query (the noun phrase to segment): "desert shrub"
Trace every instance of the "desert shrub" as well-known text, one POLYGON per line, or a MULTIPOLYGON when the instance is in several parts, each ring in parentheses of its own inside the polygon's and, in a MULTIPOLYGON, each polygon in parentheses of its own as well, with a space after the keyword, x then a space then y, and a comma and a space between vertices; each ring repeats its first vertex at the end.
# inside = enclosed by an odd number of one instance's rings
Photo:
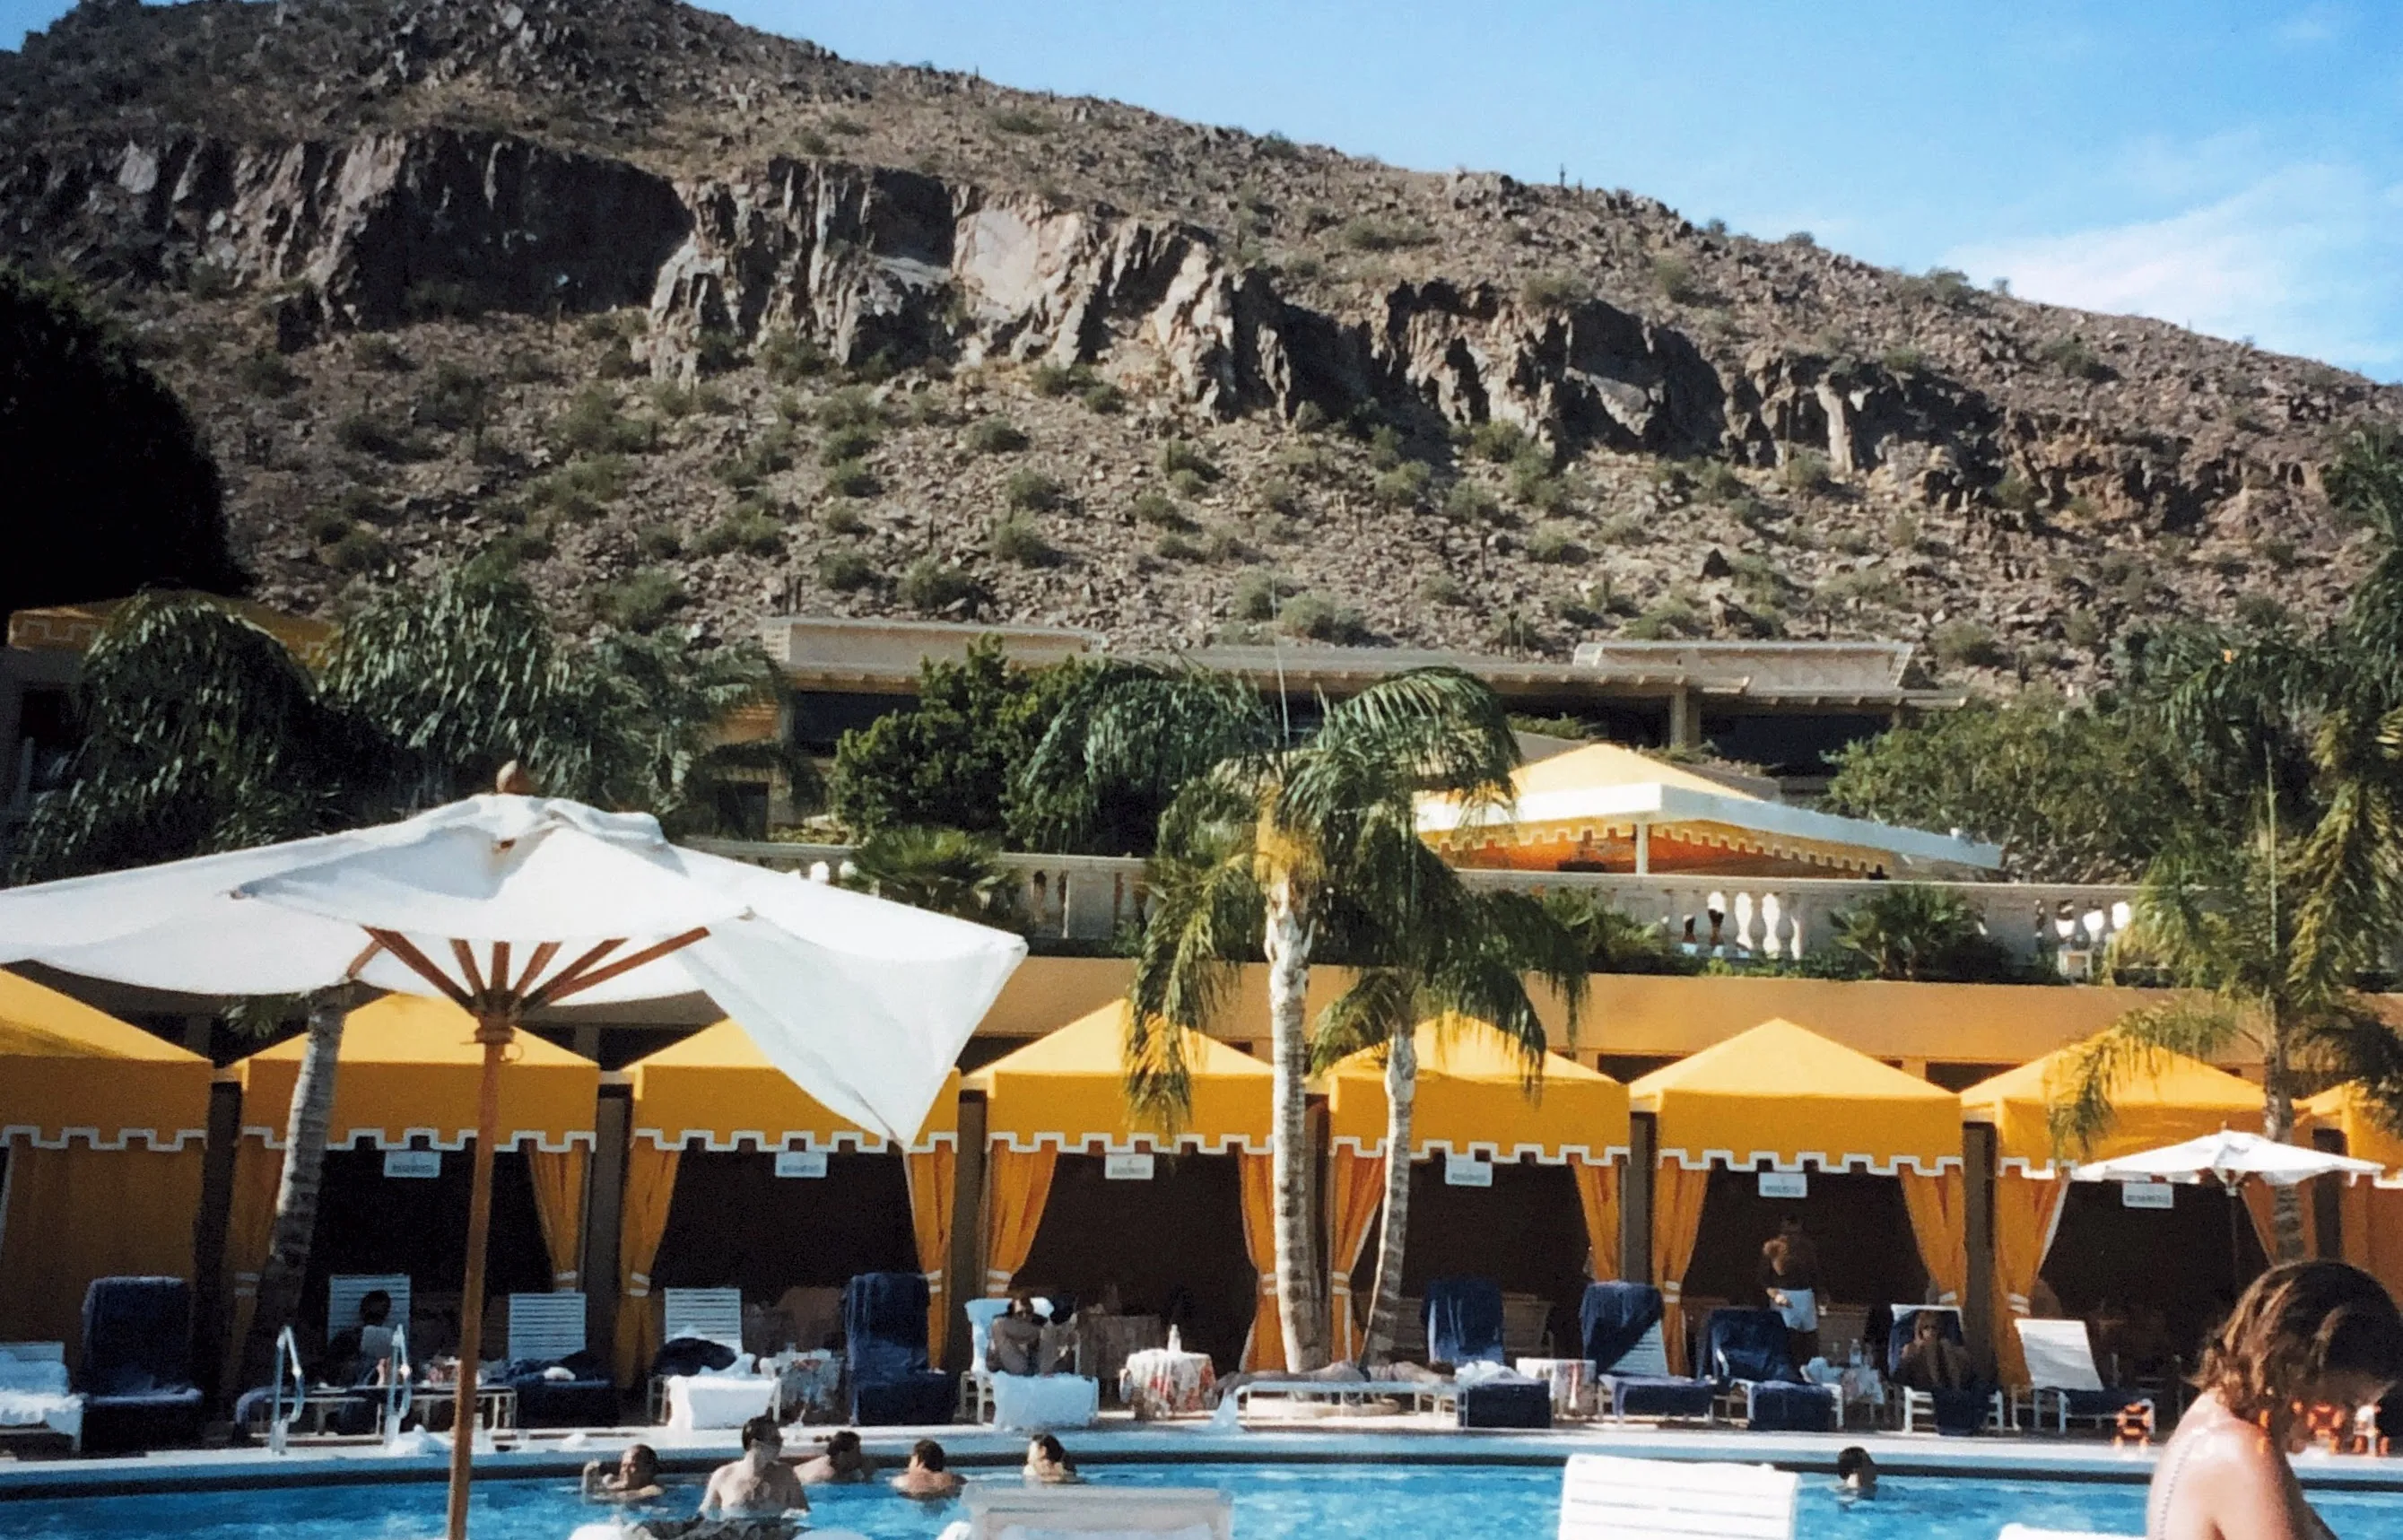
POLYGON ((580 391, 552 423, 550 437, 556 448, 569 453, 598 454, 621 454, 646 452, 656 446, 656 428, 652 423, 626 418, 613 392, 604 386, 594 385, 580 391))
POLYGON ((1446 492, 1443 504, 1444 517, 1455 522, 1475 525, 1492 524, 1501 520, 1502 509, 1499 502, 1490 491, 1473 481, 1462 480, 1452 484, 1446 492))
POLYGON ((363 409, 340 418, 335 430, 338 442, 344 448, 394 463, 423 459, 429 453, 426 446, 403 424, 383 412, 363 409))
POLYGON ((826 132, 840 137, 854 138, 867 136, 870 131, 869 127, 865 121, 848 115, 837 113, 823 119, 823 126, 826 132))
POLYGON ((1684 257, 1672 254, 1661 254, 1653 258, 1651 268, 1653 279, 1661 295, 1675 304, 1692 303, 1700 295, 1691 265, 1684 257))
POLYGON ((354 341, 352 348, 353 358, 359 367, 384 372, 403 373, 412 371, 417 366, 401 348, 389 338, 380 334, 364 334, 354 341))
POLYGON ((1291 634, 1315 641, 1340 645, 1365 645, 1372 638, 1365 620, 1357 611, 1314 595, 1302 593, 1286 600, 1278 609, 1276 618, 1278 626, 1291 634))
POLYGON ((1579 542, 1573 527, 1558 521, 1548 521, 1532 532, 1527 541, 1526 550, 1530 560, 1548 564, 1571 565, 1584 562, 1590 554, 1579 542))
POLYGON ((1291 426, 1296 432, 1307 434, 1324 431, 1329 424, 1330 419, 1324 408, 1314 401, 1304 401, 1297 409, 1291 421, 1291 426))
POLYGON ((2022 514, 2034 511, 2040 500, 2039 489, 2034 481, 2015 470, 2006 474, 1992 490, 1993 500, 2002 508, 2022 514))
POLYGON ((1207 559, 1208 553, 1204 547, 1184 533, 1172 531, 1162 534, 1154 544, 1153 553, 1163 560, 1184 562, 1201 562, 1207 559))
POLYGON ((1099 380, 1079 393, 1079 399, 1088 409, 1102 415, 1112 415, 1123 411, 1127 398, 1123 391, 1113 382, 1099 380))
POLYGON ((1800 449, 1790 449, 1778 472, 1779 483, 1789 492, 1797 493, 1815 493, 1827 487, 1829 480, 1829 465, 1826 456, 1816 451, 1800 449))
POLYGON ((1350 250, 1366 253, 1382 253, 1433 244, 1435 237, 1431 231, 1414 222, 1362 215, 1344 223, 1339 232, 1339 241, 1350 250))
POLYGON ((820 444, 818 458, 822 465, 831 466, 860 459, 874 450, 880 442, 880 437, 874 429, 864 425, 854 424, 837 428, 827 433, 820 444))
POLYGON ((1965 273, 1957 270, 1936 267, 1920 276, 1904 275, 1896 281, 1896 288, 1904 298, 1952 309, 1965 308, 1977 298, 1978 291, 1965 273))
POLYGON ((1029 567, 1049 566, 1058 559, 1059 552, 1045 537, 1035 520, 1022 514, 1011 514, 995 520, 988 534, 988 548, 996 559, 1029 567))
POLYGON ((885 414, 871 392, 864 386, 848 385, 832 392, 818 404, 815 414, 819 426, 830 430, 855 428, 873 429, 882 424, 885 414))
POLYGON ((235 382, 249 394, 271 398, 279 398, 290 395, 301 382, 300 376, 281 354, 270 349, 254 349, 238 360, 233 368, 235 382))
POLYGON ((2278 536, 2263 536, 2255 543, 2255 551, 2274 569, 2283 572, 2292 569, 2299 561, 2299 548, 2292 540, 2278 536))
POLYGON ((1537 620, 1521 609, 1514 607, 1505 611, 1496 620, 1490 639, 1494 646, 1503 651, 1528 651, 1540 649, 1545 642, 1537 620))
POLYGON ((1839 607, 1851 604, 1893 604, 1905 597, 1902 586, 1893 575, 1880 568, 1862 568, 1850 572, 1838 574, 1818 586, 1813 601, 1822 607, 1839 607))
POLYGON ((2116 378, 2115 372, 2083 338, 2074 335, 2051 339, 2037 349, 2038 359, 2072 378, 2096 382, 2116 378))
POLYGON ((1148 490, 1136 495, 1130 506, 1130 511, 1137 523, 1164 529, 1180 531, 1191 529, 1192 522, 1176 501, 1162 492, 1148 490))
POLYGON ((338 507, 326 507, 311 511, 303 520, 303 530, 313 543, 320 545, 330 544, 350 532, 355 525, 356 520, 338 507))
POLYGON ((1418 598, 1426 604, 1451 606, 1461 605, 1469 598, 1467 588, 1450 574, 1438 572, 1422 580, 1416 590, 1418 598))
POLYGON ((825 158, 832 152, 832 145, 821 132, 804 127, 794 135, 794 146, 801 156, 813 159, 825 158))
POLYGON ((1013 107, 997 110, 989 116, 988 122, 995 132, 1008 134, 1036 136, 1048 134, 1053 132, 1053 125, 1048 118, 1027 109, 1013 107))
POLYGON ((967 436, 968 445, 975 452, 985 454, 1003 454, 1018 452, 1028 447, 1029 439, 1026 434, 1006 419, 989 418, 979 422, 971 427, 967 436))
POLYGON ((695 539, 694 548, 700 555, 711 556, 740 552, 764 557, 783 554, 786 534, 781 521, 757 505, 739 507, 709 526, 695 539))
POLYGON ((706 383, 688 385, 673 382, 664 382, 651 387, 650 397, 654 407, 665 419, 681 419, 699 413, 724 415, 733 410, 733 403, 721 390, 706 383))
POLYGON ((1731 465, 1723 461, 1712 460, 1703 463, 1693 478, 1695 489, 1700 495, 1714 501, 1722 501, 1746 493, 1750 490, 1741 474, 1731 465))
POLYGON ((838 535, 854 535, 866 533, 869 526, 854 505, 847 502, 839 502, 827 506, 820 516, 820 526, 826 534, 838 535))
POLYGON ((1280 606, 1285 600, 1298 594, 1299 589, 1291 578, 1267 569, 1256 568, 1247 570, 1240 576, 1234 588, 1231 607, 1235 619, 1250 621, 1265 621, 1274 618, 1280 606))
POLYGON ((839 497, 858 498, 873 497, 882 491, 882 483, 874 473, 864 465, 852 460, 831 467, 826 474, 823 486, 828 493, 839 497))
POLYGON ((973 575, 957 566, 946 563, 928 554, 910 563, 896 586, 896 594, 903 604, 925 615, 958 609, 974 610, 981 590, 973 575))
POLYGON ((621 494, 628 475, 626 461, 616 455, 592 455, 572 461, 535 481, 529 490, 533 501, 571 519, 587 520, 595 516, 621 494))
POLYGON ((697 371, 703 376, 721 374, 737 367, 742 361, 743 349, 741 340, 735 333, 720 328, 705 328, 695 337, 694 358, 697 371))
POLYGON ((1371 495, 1379 505, 1390 510, 1398 511, 1417 506, 1422 503, 1431 480, 1432 473, 1424 462, 1404 461, 1380 473, 1372 482, 1371 495))
POLYGON ((2007 662, 2008 655, 1992 630, 1974 621, 1961 620, 1938 626, 1929 635, 1930 651, 1940 663, 1956 667, 1998 667, 2007 662))
POLYGON ((1053 361, 1035 365, 1028 373, 1029 385, 1037 395, 1049 398, 1063 397, 1090 385, 1094 378, 1092 371, 1085 365, 1063 366, 1053 361))
POLYGON ((873 585, 877 577, 876 568, 867 555, 854 547, 844 546, 826 548, 820 552, 816 564, 819 580, 829 589, 842 592, 858 591, 873 585))
POLYGON ((1782 243, 1806 249, 1815 248, 1817 243, 1813 233, 1807 230, 1795 230, 1785 236, 1782 243))
POLYGON ((378 569, 389 563, 391 552, 388 543, 375 531, 354 526, 343 534, 327 548, 325 553, 326 562, 336 571, 354 574, 378 569))
POLYGON ((2077 609, 2068 613, 2063 619, 2063 640, 2072 647, 2090 651, 2101 645, 2105 637, 2105 629, 2100 618, 2090 610, 2077 609))
POLYGON ((1881 363, 1889 372, 1898 375, 1917 373, 1926 368, 1927 360, 1925 354, 1915 345, 1902 344, 1886 350, 1881 356, 1881 363))
POLYGON ((1477 457, 1499 465, 1508 465, 1528 447, 1530 440, 1524 431, 1517 423, 1490 420, 1475 425, 1468 433, 1468 448, 1477 457))
POLYGON ((679 579, 662 569, 647 568, 635 571, 620 580, 602 586, 595 593, 594 605, 597 614, 605 623, 640 633, 655 630, 688 601, 679 579))
POLYGON ((671 524, 654 523, 643 526, 636 531, 635 543, 637 550, 646 557, 655 560, 672 559, 683 553, 685 544, 681 532, 671 524))
POLYGON ((1257 154, 1272 159, 1288 160, 1299 159, 1301 154, 1299 147, 1282 132, 1271 132, 1254 143, 1254 147, 1257 154))
POLYGON ((1067 488, 1061 479, 1030 466, 1013 472, 1007 479, 1004 490, 1006 501, 1010 508, 1025 512, 1048 512, 1058 508, 1065 502, 1067 488))
POLYGON ((1647 543, 1652 537, 1652 527, 1646 520, 1635 514, 1618 514, 1604 519, 1596 527, 1595 534, 1597 540, 1604 544, 1618 546, 1633 546, 1647 543))
POLYGON ((1532 309, 1564 309, 1579 304, 1590 297, 1590 285, 1575 275, 1555 273, 1532 276, 1522 285, 1521 295, 1521 302, 1532 309))
POLYGON ((1206 482, 1215 482, 1223 475, 1217 465, 1199 448, 1185 440, 1172 440, 1161 447, 1160 467, 1164 475, 1174 477, 1181 473, 1189 473, 1206 482))
POLYGON ((457 431, 479 425, 482 422, 490 395, 490 383, 484 377, 451 361, 438 363, 420 393, 417 403, 417 420, 442 430, 457 431))
POLYGON ((2291 613, 2286 605, 2273 597, 2265 594, 2250 592, 2239 595, 2232 607, 2233 616, 2240 624, 2257 630, 2271 630, 2283 628, 2292 620, 2291 613))
POLYGON ((767 375, 778 384, 790 385, 824 373, 832 367, 832 359, 813 340, 788 326, 771 333, 757 345, 757 357, 767 375))

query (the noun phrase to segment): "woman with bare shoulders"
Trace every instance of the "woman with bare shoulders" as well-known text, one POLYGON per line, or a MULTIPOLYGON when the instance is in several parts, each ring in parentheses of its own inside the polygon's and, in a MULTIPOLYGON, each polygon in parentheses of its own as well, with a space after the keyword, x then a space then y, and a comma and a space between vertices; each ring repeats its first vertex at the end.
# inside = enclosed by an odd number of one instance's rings
POLYGON ((2382 1286, 2367 1274, 2340 1262, 2285 1263, 2257 1278, 2205 1351, 2195 1399, 2162 1452, 2148 1493, 2146 1540, 2332 1540, 2331 1533, 2310 1507, 2288 1462, 2309 1443, 2313 1416, 2333 1408, 2348 1430, 2356 1408, 2376 1402, 2403 1374, 2403 1318, 2382 1286))

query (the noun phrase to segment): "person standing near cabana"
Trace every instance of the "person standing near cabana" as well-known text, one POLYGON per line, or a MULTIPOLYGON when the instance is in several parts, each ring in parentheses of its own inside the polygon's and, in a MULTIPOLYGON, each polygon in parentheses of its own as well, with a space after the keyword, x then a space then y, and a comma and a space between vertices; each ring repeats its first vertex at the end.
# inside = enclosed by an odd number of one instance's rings
POLYGON ((1819 1262, 1815 1241, 1806 1233, 1799 1214, 1788 1213, 1781 1218, 1777 1234, 1763 1244, 1757 1280, 1771 1306, 1781 1312, 1789 1334, 1793 1362, 1801 1366, 1818 1355, 1818 1315, 1816 1297, 1819 1286, 1819 1262))

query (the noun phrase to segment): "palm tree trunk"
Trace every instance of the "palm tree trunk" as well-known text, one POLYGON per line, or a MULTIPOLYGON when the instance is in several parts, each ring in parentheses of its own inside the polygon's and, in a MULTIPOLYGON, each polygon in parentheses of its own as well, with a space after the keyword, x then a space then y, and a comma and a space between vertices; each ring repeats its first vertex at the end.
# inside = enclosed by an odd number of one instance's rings
MULTIPOLYGON (((2264 1066, 2264 1136, 2284 1143, 2294 1130, 2294 1116, 2287 1035, 2283 1014, 2272 1013, 2272 1030, 2264 1066)), ((2306 1254, 2300 1187, 2291 1185, 2271 1188, 2272 1205, 2273 1263, 2301 1260, 2306 1254)))
POLYGON ((1397 1327, 1408 1233, 1416 1068, 1414 1035, 1406 1029, 1388 1042, 1385 1084, 1389 1109, 1386 1134, 1386 1161, 1380 1250, 1368 1330, 1362 1354, 1363 1366, 1382 1366, 1391 1358, 1397 1327))
POLYGON ((1292 877, 1283 874, 1270 886, 1263 939, 1272 1036, 1272 1177, 1275 1192, 1276 1283, 1286 1367, 1297 1373, 1322 1367, 1326 1361, 1325 1335, 1319 1305, 1314 1185, 1308 1137, 1306 1090, 1310 1058, 1304 1020, 1312 930, 1299 911, 1292 877))
POLYGON ((342 991, 326 991, 312 998, 306 1038, 288 1110, 285 1156, 269 1252, 261 1272, 256 1307, 243 1353, 240 1390, 269 1383, 274 1375, 277 1335, 296 1317, 313 1239, 347 1001, 342 991))

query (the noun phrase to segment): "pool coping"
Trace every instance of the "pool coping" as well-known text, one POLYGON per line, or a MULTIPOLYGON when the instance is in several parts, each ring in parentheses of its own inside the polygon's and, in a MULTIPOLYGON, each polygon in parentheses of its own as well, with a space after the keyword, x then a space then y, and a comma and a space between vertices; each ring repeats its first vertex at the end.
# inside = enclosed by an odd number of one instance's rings
MULTIPOLYGON (((1854 1444, 1869 1450, 1884 1475, 2135 1484, 2148 1480, 2158 1450, 2151 1448, 2010 1438, 1952 1439, 1888 1433, 1780 1434, 1602 1425, 1540 1432, 1256 1427, 1231 1431, 1204 1423, 1079 1429, 1068 1436, 1080 1464, 1393 1464, 1558 1465, 1580 1451, 1665 1459, 1766 1464, 1811 1473, 1832 1473, 1837 1451, 1854 1444)), ((279 1456, 258 1448, 163 1451, 133 1456, 0 1462, 0 1503, 184 1491, 436 1481, 446 1476, 448 1449, 395 1454, 375 1444, 299 1447, 279 1456)), ((736 1456, 739 1443, 732 1431, 682 1432, 662 1428, 622 1428, 476 1455, 479 1480, 560 1479, 639 1440, 658 1450, 663 1471, 697 1475, 736 1456)), ((965 1469, 1015 1468, 1023 1458, 1024 1435, 958 1425, 861 1429, 863 1446, 879 1464, 897 1469, 918 1437, 940 1438, 954 1466, 965 1469)), ((2296 1470, 2307 1490, 2403 1492, 2403 1460, 2313 1452, 2297 1458, 2296 1470)))

